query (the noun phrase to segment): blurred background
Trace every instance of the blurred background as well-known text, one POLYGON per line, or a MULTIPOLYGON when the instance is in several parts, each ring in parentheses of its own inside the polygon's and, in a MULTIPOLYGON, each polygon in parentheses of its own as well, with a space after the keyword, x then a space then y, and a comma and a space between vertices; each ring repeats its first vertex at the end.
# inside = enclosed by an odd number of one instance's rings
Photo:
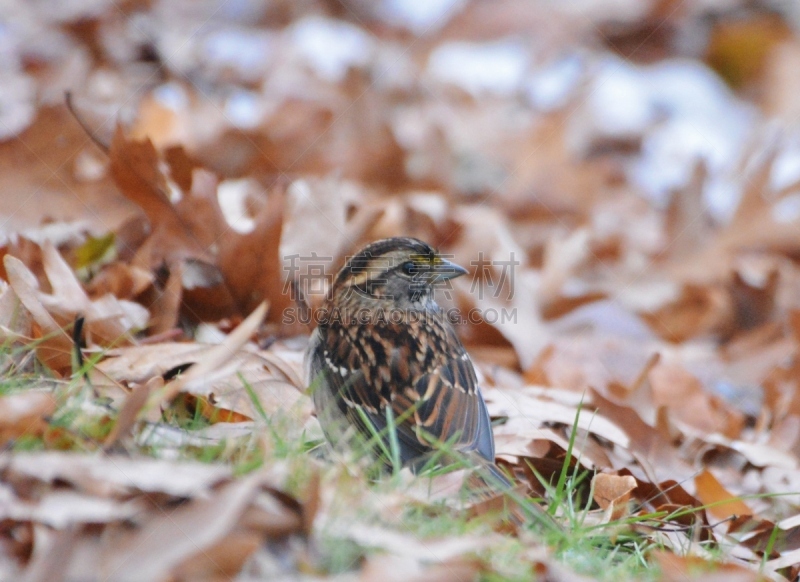
MULTIPOLYGON (((666 206, 672 192, 687 185, 697 165, 704 167, 703 199, 715 222, 729 221, 742 192, 742 167, 747 156, 770 145, 779 148, 769 184, 779 191, 800 174, 794 129, 800 109, 797 74, 799 9, 792 1, 672 0, 479 1, 456 0, 202 1, 4 1, 0 34, 0 132, 4 157, 16 171, 3 173, 4 212, 15 212, 22 223, 39 213, 18 201, 32 192, 60 190, 42 179, 61 178, 89 205, 103 187, 102 161, 92 149, 70 142, 74 123, 63 117, 64 92, 70 90, 94 116, 94 130, 108 132, 117 119, 131 126, 134 136, 148 135, 159 149, 181 144, 193 159, 227 179, 248 176, 267 184, 279 176, 332 175, 392 194, 406 194, 413 189, 444 192, 460 201, 492 201, 493 206, 511 205, 526 215, 540 207, 567 216, 611 190, 627 188, 655 206, 666 206), (50 138, 50 149, 39 143, 41 135, 50 138)), ((57 196, 52 219, 87 214, 71 197, 57 196)))
MULTIPOLYGON (((285 284, 288 256, 322 256, 329 271, 363 242, 400 233, 424 238, 472 269, 474 280, 460 282, 453 304, 466 308, 514 308, 514 322, 478 322, 461 331, 483 358, 530 371, 559 337, 585 330, 630 340, 636 347, 632 363, 591 372, 631 378, 647 359, 640 341, 729 343, 756 329, 759 347, 785 335, 798 299, 796 258, 800 253, 800 75, 800 9, 795 1, 679 0, 392 0, 62 1, 6 0, 0 9, 0 234, 4 250, 37 264, 37 244, 50 239, 82 275, 93 297, 109 290, 150 307, 148 285, 162 290, 171 271, 189 255, 214 267, 182 278, 182 316, 199 322, 241 317, 267 296, 273 335, 288 336, 306 328, 280 325, 280 312, 291 305, 285 284), (109 163, 108 149, 118 122, 131 141, 150 139, 158 153, 168 195, 206 255, 156 253, 142 262, 142 245, 158 226, 158 214, 109 163), (111 275, 96 281, 109 264, 108 245, 85 246, 113 234, 113 260, 153 271, 149 279, 120 291, 111 275), (512 283, 498 276, 509 260, 520 261, 510 293, 498 288, 512 283), (223 218, 208 234, 199 227, 210 207, 223 218), (202 292, 224 281, 223 294, 202 292), (72 94, 74 114, 65 106, 65 92, 72 94)), ((696 374, 719 378, 706 353, 696 374)), ((559 377, 561 385, 583 385, 574 375, 559 377)), ((762 379, 747 377, 734 383, 754 385, 762 379)), ((117 146, 117 157, 132 156, 117 146)))

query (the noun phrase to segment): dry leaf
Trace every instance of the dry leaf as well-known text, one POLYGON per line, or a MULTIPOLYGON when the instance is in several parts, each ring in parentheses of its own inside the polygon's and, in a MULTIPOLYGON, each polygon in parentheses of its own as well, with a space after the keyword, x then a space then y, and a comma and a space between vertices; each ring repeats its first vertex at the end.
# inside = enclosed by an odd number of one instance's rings
POLYGON ((735 564, 727 564, 708 561, 702 558, 693 556, 683 557, 667 551, 654 551, 653 557, 661 569, 664 582, 683 582, 687 580, 701 580, 705 582, 757 582, 763 578, 756 572, 735 564))
POLYGON ((215 371, 233 357, 236 352, 249 340, 261 323, 268 309, 267 303, 263 303, 255 310, 232 332, 228 335, 224 342, 210 350, 202 361, 196 364, 185 374, 167 384, 163 389, 152 395, 151 404, 159 404, 168 402, 183 390, 191 391, 193 386, 207 382, 207 374, 215 371))
POLYGON ((593 494, 594 499, 602 509, 609 510, 610 520, 617 520, 624 516, 627 512, 627 504, 631 497, 631 493, 637 486, 636 479, 629 475, 620 476, 603 473, 598 473, 592 478, 593 494))
POLYGON ((114 577, 119 580, 155 580, 164 578, 198 552, 216 545, 230 533, 256 494, 258 487, 264 479, 263 475, 255 474, 242 480, 228 484, 210 498, 198 499, 183 505, 166 514, 154 516, 133 534, 119 538, 108 551, 106 557, 108 571, 115 573, 114 577))
POLYGON ((11 287, 21 302, 30 313, 37 327, 41 330, 40 335, 43 339, 37 346, 37 355, 43 363, 58 373, 64 374, 71 370, 73 344, 71 338, 62 330, 62 325, 57 322, 42 303, 37 281, 34 275, 26 268, 22 262, 7 254, 4 258, 4 265, 11 287))
POLYGON ((146 383, 134 386, 122 405, 113 428, 104 441, 103 447, 107 450, 115 445, 119 439, 124 437, 132 428, 141 410, 146 403, 151 393, 163 387, 163 378, 159 376, 149 379, 146 383))
POLYGON ((754 513, 742 499, 731 494, 724 487, 710 471, 704 469, 695 479, 696 495, 707 507, 707 511, 718 519, 723 520, 733 516, 742 516, 751 515, 754 513))
POLYGON ((152 237, 158 240, 158 244, 153 248, 148 267, 158 265, 162 262, 173 264, 191 258, 213 263, 213 259, 195 238, 176 210, 170 199, 169 183, 159 166, 159 156, 150 140, 134 141, 126 138, 121 126, 117 126, 109 151, 111 172, 118 187, 125 196, 138 205, 147 216, 152 228, 152 237))
POLYGON ((4 445, 10 441, 25 436, 40 437, 48 427, 48 418, 56 409, 57 402, 50 392, 37 391, 29 387, 26 392, 8 395, 0 397, 0 445, 4 445))
POLYGON ((0 458, 0 467, 12 474, 51 483, 57 480, 73 484, 77 489, 98 495, 126 495, 136 491, 155 493, 166 493, 173 496, 190 498, 207 496, 212 486, 229 478, 231 473, 228 468, 206 464, 150 459, 135 459, 119 456, 93 456, 75 453, 52 452, 3 454, 0 458))

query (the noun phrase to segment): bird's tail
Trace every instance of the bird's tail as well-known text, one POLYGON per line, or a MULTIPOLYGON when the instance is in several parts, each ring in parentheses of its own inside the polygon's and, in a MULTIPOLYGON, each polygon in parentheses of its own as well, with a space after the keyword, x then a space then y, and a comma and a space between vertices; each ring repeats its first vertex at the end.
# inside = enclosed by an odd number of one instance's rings
POLYGON ((481 499, 486 499, 507 493, 514 489, 514 484, 495 463, 487 461, 475 463, 475 468, 468 477, 466 484, 470 493, 481 499))
POLYGON ((507 490, 513 487, 514 485, 510 479, 506 475, 495 463, 488 463, 487 467, 491 480, 495 481, 497 486, 507 490))

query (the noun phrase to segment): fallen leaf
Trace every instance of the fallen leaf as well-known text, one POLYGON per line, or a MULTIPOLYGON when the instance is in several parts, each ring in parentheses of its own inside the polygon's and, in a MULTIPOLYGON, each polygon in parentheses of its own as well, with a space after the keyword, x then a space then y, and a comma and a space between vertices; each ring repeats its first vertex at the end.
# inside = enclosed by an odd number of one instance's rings
POLYGON ((56 400, 50 392, 37 391, 30 387, 24 392, 8 395, 0 396, 0 446, 24 436, 41 437, 48 426, 48 418, 56 409, 56 400))
POLYGON ((279 250, 279 259, 286 274, 284 279, 298 281, 305 295, 325 294, 332 280, 343 246, 352 246, 346 224, 346 207, 342 190, 347 187, 329 178, 322 180, 297 180, 291 183, 287 191, 284 221, 279 250))
POLYGON ((212 545, 198 549, 195 553, 189 555, 173 569, 172 576, 177 580, 228 579, 239 574, 252 555, 262 546, 264 541, 262 536, 253 532, 232 532, 212 545))
POLYGON ((624 516, 627 512, 627 504, 631 497, 631 492, 638 486, 636 479, 629 475, 620 476, 603 473, 598 473, 592 478, 593 494, 594 499, 603 510, 610 510, 610 520, 617 520, 624 516))
POLYGON ((0 280, 0 337, 8 341, 14 342, 23 340, 31 334, 31 318, 29 313, 22 305, 19 299, 9 284, 4 281, 0 280))
POLYGON ((47 242, 43 246, 43 265, 52 289, 52 295, 39 291, 35 276, 13 257, 7 256, 5 260, 6 268, 12 280, 11 284, 20 299, 44 331, 62 338, 63 344, 66 340, 62 327, 73 322, 78 315, 85 317, 87 339, 101 345, 108 345, 131 339, 131 332, 145 327, 150 314, 140 305, 129 301, 119 300, 109 293, 92 301, 82 287, 72 270, 51 243, 47 242))
POLYGON ((106 438, 103 444, 104 449, 107 450, 114 446, 120 438, 122 438, 128 434, 135 423, 139 413, 146 403, 151 393, 163 387, 163 377, 157 376, 144 383, 137 385, 133 388, 120 409, 114 426, 106 438))
POLYGON ((733 409, 719 398, 706 392, 698 379, 680 366, 662 362, 655 365, 648 373, 648 379, 652 390, 654 405, 666 407, 673 417, 705 433, 720 433, 729 438, 736 438, 740 434, 744 424, 743 413, 733 409))
POLYGON ((168 402, 183 390, 191 391, 193 384, 205 381, 206 375, 223 365, 249 340, 261 323, 268 309, 267 303, 263 303, 250 314, 234 331, 229 334, 224 342, 210 350, 205 359, 190 368, 188 372, 164 386, 165 387, 151 397, 151 404, 159 404, 168 402))
POLYGON ((669 341, 679 343, 700 336, 729 335, 735 314, 733 300, 728 291, 720 287, 694 285, 688 284, 683 287, 681 295, 676 302, 665 305, 654 311, 640 313, 641 317, 662 337, 669 341))
POLYGON ((51 491, 34 500, 23 500, 13 496, 10 491, 5 490, 0 493, 3 502, 0 506, 0 516, 5 519, 23 522, 31 521, 62 530, 83 524, 100 524, 131 519, 144 510, 146 505, 137 501, 121 501, 83 494, 72 491, 51 491))
POLYGON ((43 305, 35 276, 26 268, 22 262, 7 254, 4 258, 4 264, 11 288, 25 307, 40 330, 39 335, 42 339, 37 344, 36 350, 38 358, 46 365, 59 374, 66 374, 71 371, 73 344, 72 339, 63 331, 62 326, 53 317, 43 305))
POLYGON ((736 564, 729 564, 710 561, 700 557, 692 556, 681 556, 669 551, 657 550, 652 553, 652 557, 661 569, 662 579, 666 582, 682 582, 688 580, 701 580, 705 582, 757 582, 762 579, 759 573, 736 564))
POLYGON ((118 539, 106 552, 107 569, 118 580, 152 580, 163 579, 198 552, 216 545, 232 532, 244 512, 252 501, 265 478, 263 474, 256 473, 241 480, 227 484, 210 497, 195 500, 174 509, 167 514, 155 515, 130 535, 118 539))
POLYGON ((114 247, 115 237, 113 232, 97 238, 89 236, 84 244, 76 249, 75 254, 75 262, 76 268, 84 268, 96 265, 107 256, 114 247))
POLYGON ((707 506, 707 511, 717 518, 723 520, 733 516, 738 516, 753 515, 753 511, 748 506, 742 499, 731 494, 725 488, 710 471, 705 470, 695 477, 696 496, 707 506))
POLYGON ((184 392, 179 394, 170 402, 168 407, 162 407, 162 416, 172 422, 178 419, 186 421, 203 418, 209 424, 224 423, 233 423, 252 422, 253 418, 229 409, 216 405, 204 397, 184 392))
POLYGON ((159 155, 149 138, 139 141, 130 140, 125 137, 122 127, 118 125, 113 136, 109 152, 111 173, 119 189, 126 197, 139 206, 146 215, 152 227, 152 238, 160 242, 152 250, 149 267, 154 267, 163 262, 173 264, 191 258, 213 263, 213 258, 194 237, 170 201, 169 184, 159 165, 159 155))
POLYGON ((154 281, 154 276, 148 271, 139 267, 120 262, 114 262, 103 267, 101 271, 93 277, 87 286, 86 290, 90 297, 95 298, 108 294, 112 295, 120 299, 132 300, 146 290, 154 281))
POLYGON ((35 582, 39 580, 52 580, 58 582, 64 578, 64 566, 75 547, 78 537, 77 527, 58 532, 50 536, 49 542, 40 543, 36 544, 36 549, 29 565, 22 578, 23 582, 35 582))
POLYGON ((183 298, 183 277, 184 265, 179 263, 172 266, 169 275, 163 288, 151 288, 151 295, 144 298, 149 305, 152 314, 150 322, 150 334, 155 335, 166 333, 178 326, 181 305, 183 298))
POLYGON ((723 79, 733 87, 739 89, 756 83, 763 74, 771 52, 777 44, 793 36, 782 20, 772 15, 765 14, 745 19, 719 22, 713 26, 706 51, 705 58, 711 67, 718 72, 723 79))
POLYGON ((457 538, 428 539, 422 540, 406 532, 398 532, 384 527, 368 525, 361 523, 352 523, 336 533, 366 547, 380 548, 387 552, 413 559, 417 559, 423 555, 428 562, 441 562, 452 559, 464 554, 477 551, 491 542, 491 536, 476 537, 464 536, 457 538))
POLYGON ((218 256, 219 264, 227 285, 241 313, 249 313, 266 299, 271 303, 270 318, 278 322, 283 316, 284 310, 292 305, 292 299, 287 289, 286 275, 280 255, 280 245, 285 209, 285 194, 282 188, 276 188, 266 196, 265 203, 254 219, 254 227, 252 231, 242 235, 230 229, 218 240, 219 249, 218 256))
POLYGON ((590 231, 586 228, 578 229, 566 236, 550 238, 545 247, 542 270, 541 269, 538 297, 544 311, 558 299, 566 282, 589 257, 590 247, 590 231))
POLYGON ((34 479, 46 483, 60 481, 73 484, 78 490, 97 495, 128 495, 132 492, 166 493, 178 497, 207 497, 212 486, 229 478, 232 472, 227 467, 191 462, 180 462, 144 458, 136 459, 120 456, 91 455, 51 451, 47 452, 6 454, 0 455, 0 467, 11 474, 34 479))

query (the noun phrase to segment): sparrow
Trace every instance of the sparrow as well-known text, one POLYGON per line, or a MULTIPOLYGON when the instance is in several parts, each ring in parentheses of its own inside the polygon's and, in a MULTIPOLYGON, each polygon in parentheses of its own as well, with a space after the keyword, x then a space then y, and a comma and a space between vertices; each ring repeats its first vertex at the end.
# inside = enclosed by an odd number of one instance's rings
POLYGON ((436 284, 467 274, 466 269, 444 258, 425 242, 412 238, 398 237, 373 242, 348 259, 334 279, 306 353, 306 374, 318 418, 328 441, 336 448, 354 447, 354 439, 375 443, 374 450, 390 465, 386 452, 394 451, 394 459, 416 472, 431 462, 448 462, 450 450, 489 469, 495 481, 504 486, 510 484, 494 462, 494 441, 490 419, 472 362, 446 314, 433 298, 436 284))

